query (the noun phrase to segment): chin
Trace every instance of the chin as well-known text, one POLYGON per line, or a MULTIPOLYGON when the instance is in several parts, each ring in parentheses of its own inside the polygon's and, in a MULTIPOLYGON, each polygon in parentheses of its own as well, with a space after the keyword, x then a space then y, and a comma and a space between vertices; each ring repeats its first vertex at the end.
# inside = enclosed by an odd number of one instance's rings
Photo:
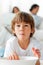
POLYGON ((23 38, 19 38, 19 40, 24 41, 22 40, 26 40, 23 38))

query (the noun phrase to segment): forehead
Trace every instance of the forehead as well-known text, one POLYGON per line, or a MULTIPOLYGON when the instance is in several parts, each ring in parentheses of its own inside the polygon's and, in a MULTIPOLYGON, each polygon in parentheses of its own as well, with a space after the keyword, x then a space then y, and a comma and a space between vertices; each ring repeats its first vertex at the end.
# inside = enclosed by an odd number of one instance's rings
POLYGON ((19 21, 21 22, 17 22, 14 24, 29 24, 29 23, 22 21, 23 22, 19 21))

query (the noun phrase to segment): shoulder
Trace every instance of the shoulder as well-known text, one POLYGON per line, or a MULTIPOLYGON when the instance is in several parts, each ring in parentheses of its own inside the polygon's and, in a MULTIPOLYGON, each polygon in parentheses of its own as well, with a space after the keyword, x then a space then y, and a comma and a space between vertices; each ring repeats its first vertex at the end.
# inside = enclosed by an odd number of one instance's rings
POLYGON ((6 44, 9 45, 14 45, 17 41, 17 40, 16 36, 12 36, 9 40, 7 40, 6 44))
POLYGON ((16 36, 12 36, 7 42, 11 42, 17 39, 16 36))
POLYGON ((38 40, 34 37, 32 37, 31 40, 33 42, 38 42, 38 40))
POLYGON ((33 46, 39 48, 40 48, 40 43, 37 39, 33 37, 34 38, 31 38, 32 47, 33 46))

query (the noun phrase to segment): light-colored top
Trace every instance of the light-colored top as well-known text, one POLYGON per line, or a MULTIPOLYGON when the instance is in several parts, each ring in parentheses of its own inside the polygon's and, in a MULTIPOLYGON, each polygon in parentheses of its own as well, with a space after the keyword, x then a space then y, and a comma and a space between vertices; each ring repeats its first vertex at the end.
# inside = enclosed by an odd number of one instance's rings
POLYGON ((34 20, 35 24, 35 26, 38 30, 39 29, 41 24, 43 20, 40 16, 32 14, 33 13, 29 12, 32 16, 34 20))
POLYGON ((15 52, 20 56, 34 56, 32 50, 33 47, 39 49, 40 49, 40 43, 39 45, 38 40, 37 42, 35 38, 31 38, 30 41, 30 43, 26 50, 23 49, 19 46, 17 37, 14 36, 7 41, 5 50, 4 57, 8 57, 9 56, 13 53, 15 52))

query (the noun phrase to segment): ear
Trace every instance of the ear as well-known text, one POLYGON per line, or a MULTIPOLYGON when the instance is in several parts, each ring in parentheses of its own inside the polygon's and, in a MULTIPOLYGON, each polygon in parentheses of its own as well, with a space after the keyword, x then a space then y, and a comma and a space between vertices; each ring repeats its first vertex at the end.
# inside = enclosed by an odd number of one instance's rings
POLYGON ((33 28, 31 32, 32 33, 34 34, 35 30, 35 28, 33 28))
POLYGON ((35 31, 35 29, 32 29, 31 32, 30 37, 32 37, 35 31))

